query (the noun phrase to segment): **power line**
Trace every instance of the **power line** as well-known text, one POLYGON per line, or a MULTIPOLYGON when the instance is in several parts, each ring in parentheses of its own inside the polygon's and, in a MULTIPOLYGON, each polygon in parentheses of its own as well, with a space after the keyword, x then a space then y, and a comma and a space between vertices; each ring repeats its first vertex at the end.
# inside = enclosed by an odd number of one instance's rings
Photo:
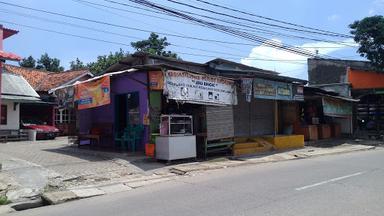
MULTIPOLYGON (((35 9, 22 6, 9 3, 3 2, 0 1, 0 3, 17 7, 20 7, 25 9, 36 10, 40 12, 48 13, 52 14, 66 17, 75 19, 79 19, 85 21, 91 22, 95 22, 99 24, 101 24, 108 25, 112 23, 107 23, 78 17, 62 14, 57 13, 53 12, 45 11, 39 9, 35 9)), ((188 37, 177 35, 157 32, 157 33, 162 34, 170 35, 172 36, 185 38, 198 40, 206 42, 211 42, 227 44, 242 45, 253 46, 253 44, 239 43, 235 43, 231 42, 214 40, 208 39, 204 39, 192 37, 188 37)), ((87 38, 91 40, 95 40, 95 39, 96 38, 92 38, 84 36, 80 36, 80 37, 85 39, 87 38)), ((96 39, 96 42, 97 41, 110 43, 110 41, 103 40, 99 39, 96 39)), ((130 27, 123 26, 111 24, 114 26, 125 28, 130 28, 130 27)), ((128 46, 130 45, 114 42, 112 43, 116 44, 128 46)), ((69 36, 74 36, 76 37, 77 35, 66 33, 65 34, 69 36)), ((138 30, 148 32, 153 32, 146 30, 138 29, 138 30)), ((136 28, 131 28, 133 29, 137 30, 136 28)), ((44 29, 44 31, 45 31, 49 29, 44 29)), ((197 50, 196 48, 193 49, 197 50)), ((201 49, 198 50, 202 51, 201 49)), ((58 33, 57 30, 56 33, 58 33)), ((53 32, 55 31, 50 31, 53 32)), ((106 32, 108 31, 103 31, 106 32)))
MULTIPOLYGON (((55 20, 45 18, 31 15, 14 11, 0 9, 0 12, 7 13, 12 15, 16 15, 29 18, 40 20, 47 22, 55 23, 68 26, 77 28, 90 30, 96 32, 100 32, 108 34, 122 37, 135 39, 140 40, 145 40, 145 38, 141 38, 128 35, 115 32, 108 31, 106 30, 93 28, 83 25, 82 25, 66 22, 55 20)), ((172 43, 168 44, 171 46, 189 49, 193 50, 206 52, 210 53, 214 53, 227 55, 240 57, 240 58, 244 57, 242 55, 238 55, 231 53, 217 51, 213 51, 202 49, 186 46, 172 43)))
MULTIPOLYGON (((340 45, 349 46, 343 42, 335 41, 324 40, 311 38, 303 37, 292 35, 281 34, 277 32, 273 33, 267 33, 270 32, 274 32, 272 31, 259 31, 253 30, 253 32, 259 32, 263 34, 270 35, 274 35, 286 37, 290 37, 302 39, 306 39, 316 41, 322 42, 333 43, 340 45)), ((126 12, 133 12, 125 9, 113 7, 102 4, 95 3, 84 0, 74 0, 72 1, 78 2, 84 5, 100 10, 111 13, 115 15, 122 16, 119 14, 111 12, 112 11, 103 10, 100 8, 92 6, 93 5, 102 7, 121 11, 126 12)), ((179 45, 171 44, 173 46, 186 48, 188 49, 201 51, 206 52, 222 54, 231 55, 231 54, 223 52, 211 51, 195 48, 184 46, 179 45)), ((194 24, 194 23, 178 21, 179 20, 168 19, 156 16, 152 16, 147 14, 139 13, 138 14, 157 18, 167 20, 188 24, 194 24)), ((340 48, 338 47, 310 47, 306 46, 306 47, 295 46, 295 47, 300 48, 340 48)), ((163 14, 163 13, 157 11, 151 10, 146 10, 156 13, 163 14)), ((136 7, 129 5, 131 7, 141 9, 145 10, 143 9, 145 8, 136 7)), ((236 49, 232 47, 228 47, 226 48, 234 49, 236 49)), ((221 47, 225 47, 225 45, 221 45, 221 47)), ((125 5, 123 6, 128 6, 128 5, 123 4, 125 5)), ((125 18, 127 18, 128 17, 123 16, 125 18)), ((189 13, 192 14, 196 14, 194 13, 189 13)))
MULTIPOLYGON (((108 10, 104 10, 99 7, 101 7, 125 12, 129 12, 131 11, 122 8, 118 8, 109 6, 103 4, 99 4, 83 0, 71 0, 86 6, 90 7, 110 13, 124 18, 129 18, 125 16, 108 10), (100 6, 98 7, 95 6, 100 6)), ((178 20, 169 19, 157 16, 153 16, 148 14, 141 13, 137 13, 144 16, 147 16, 156 18, 169 21, 173 21, 185 24, 190 24, 194 25, 198 25, 193 23, 187 22, 185 22, 178 20)), ((221 43, 220 44, 213 42, 212 45, 218 46, 221 48, 227 48, 232 50, 236 50, 242 52, 245 50, 241 50, 237 48, 225 45, 221 43)), ((168 15, 152 10, 147 10, 143 8, 137 7, 133 7, 138 9, 152 12, 167 16, 168 15)), ((165 29, 171 32, 176 32, 166 28, 162 28, 165 29)), ((179 34, 183 36, 187 36, 187 35, 180 33, 179 34)), ((149 25, 151 24, 145 23, 143 23, 149 25)), ((188 48, 191 49, 193 49, 192 48, 188 48)), ((193 48, 194 49, 196 50, 197 49, 193 48)))
POLYGON ((131 45, 129 45, 124 43, 116 42, 100 39, 84 36, 68 33, 61 32, 49 29, 41 28, 39 27, 22 24, 12 22, 3 20, 0 20, 0 22, 16 25, 24 27, 38 30, 48 32, 64 35, 74 37, 90 40, 101 42, 118 45, 129 46, 131 45))
MULTIPOLYGON (((185 22, 178 20, 170 19, 163 17, 153 15, 144 13, 136 12, 138 11, 128 10, 126 9, 109 6, 102 4, 97 3, 84 0, 72 0, 72 1, 84 4, 85 4, 89 5, 87 6, 94 5, 106 8, 122 11, 130 13, 138 14, 139 15, 146 16, 159 19, 164 20, 181 23, 187 24, 191 24, 189 22, 185 22)), ((156 13, 156 11, 151 10, 147 10, 153 13, 156 13)), ((158 13, 158 14, 162 14, 163 15, 162 13, 158 13)))
POLYGON ((232 11, 251 16, 256 17, 267 20, 285 24, 288 25, 299 27, 307 29, 315 30, 316 31, 329 33, 337 35, 342 35, 347 37, 351 37, 351 36, 343 34, 330 31, 317 28, 315 28, 294 23, 276 19, 248 12, 232 8, 217 4, 203 0, 193 0, 196 1, 201 2, 205 4, 221 8, 232 11))
POLYGON ((212 13, 223 16, 230 17, 235 19, 242 20, 254 23, 257 23, 269 26, 278 27, 283 29, 287 29, 297 31, 315 34, 330 36, 336 37, 351 38, 352 38, 352 36, 329 33, 323 33, 316 31, 307 30, 295 28, 284 26, 279 25, 270 23, 267 23, 259 21, 249 19, 235 16, 228 14, 223 13, 207 9, 199 7, 184 3, 174 0, 166 0, 168 1, 177 4, 189 7, 194 9, 212 13))
POLYGON ((228 26, 219 25, 214 23, 205 21, 206 20, 198 19, 193 17, 176 11, 167 7, 144 0, 129 0, 132 2, 162 11, 170 15, 170 16, 174 16, 194 22, 206 27, 240 38, 259 43, 271 46, 272 47, 294 53, 299 55, 315 57, 317 56, 316 54, 308 51, 279 43, 274 42, 276 41, 271 41, 265 38, 245 32, 240 31, 233 29, 228 26))
MULTIPOLYGON (((62 32, 44 28, 33 26, 22 24, 17 23, 3 20, 0 20, 0 22, 24 27, 37 30, 53 33, 68 36, 94 41, 117 45, 126 46, 130 47, 130 45, 125 43, 116 42, 112 41, 99 39, 86 36, 62 32)), ((227 59, 237 60, 240 58, 244 59, 262 61, 280 61, 289 64, 305 64, 298 61, 305 61, 303 60, 285 60, 267 59, 248 57, 241 57, 241 56, 238 58, 230 57, 224 57, 227 59)), ((182 52, 178 52, 176 53, 185 55, 203 57, 217 58, 217 56, 210 55, 198 54, 182 52)))
MULTIPOLYGON (((251 27, 250 24, 246 24, 235 21, 230 20, 222 19, 215 17, 205 15, 191 12, 190 11, 180 10, 179 9, 176 11, 192 15, 194 15, 221 22, 228 24, 234 25, 241 26, 241 27, 232 27, 231 28, 242 31, 246 31, 250 32, 259 33, 266 35, 273 36, 279 36, 289 38, 308 40, 312 41, 321 42, 333 43, 341 45, 350 46, 347 43, 338 41, 334 41, 326 39, 322 39, 295 35, 291 35, 286 33, 283 33, 265 29, 265 26, 263 26, 258 25, 254 24, 253 23, 251 27), (247 29, 241 28, 242 27, 244 27, 247 29)), ((117 2, 112 0, 103 0, 110 3, 119 5, 123 5, 127 7, 131 7, 136 8, 141 10, 146 10, 144 9, 140 7, 130 5, 126 3, 117 2)), ((159 14, 165 14, 158 11, 154 12, 153 10, 145 9, 149 11, 159 14)), ((105 7, 110 7, 108 6, 102 5, 100 4, 96 4, 105 7)), ((117 10, 122 10, 119 8, 114 8, 117 10)), ((189 24, 196 24, 192 22, 193 23, 189 22, 189 24)), ((89 2, 89 4, 95 4, 90 2, 89 2)), ((85 1, 83 0, 76 0, 79 1, 85 1)), ((172 9, 175 10, 177 9, 172 9)))
MULTIPOLYGON (((108 30, 98 29, 94 28, 83 25, 76 24, 67 22, 50 19, 32 15, 15 11, 7 10, 0 9, 0 12, 7 13, 12 15, 16 15, 28 18, 30 18, 44 21, 68 26, 77 28, 84 29, 100 33, 100 32, 108 34, 122 37, 135 39, 140 40, 144 40, 144 38, 141 38, 128 35, 115 32, 107 31, 108 30)), ((216 51, 208 50, 197 48, 182 45, 171 43, 170 42, 170 46, 178 47, 183 48, 210 53, 222 54, 230 56, 235 56, 241 58, 245 57, 244 56, 231 53, 216 51)), ((44 29, 44 31, 47 31, 47 29, 44 29)), ((129 45, 127 44, 123 44, 127 46, 129 45)), ((55 33, 59 33, 57 32, 52 32, 55 33)), ((113 43, 115 42, 110 42, 113 43)))
POLYGON ((171 36, 186 39, 196 40, 200 41, 227 44, 240 45, 249 46, 253 46, 256 44, 247 43, 235 42, 231 42, 212 39, 201 38, 197 37, 185 36, 176 34, 172 34, 164 32, 154 31, 137 28, 130 27, 111 23, 85 18, 54 12, 33 8, 28 7, 6 2, 0 1, 0 4, 3 4, 11 6, 25 9, 44 13, 63 17, 94 23, 104 25, 120 28, 138 31, 149 33, 155 33, 163 35, 171 36))
MULTIPOLYGON (((149 1, 139 0, 129 0, 132 2, 162 11, 170 15, 170 16, 174 16, 194 22, 201 24, 203 26, 225 33, 229 34, 233 36, 238 37, 252 41, 255 41, 259 43, 268 45, 272 47, 290 52, 297 54, 306 56, 317 57, 317 54, 316 54, 304 49, 295 47, 289 45, 285 45, 277 43, 273 41, 268 41, 268 39, 264 38, 244 32, 238 31, 228 26, 219 25, 189 16, 171 9, 168 7, 162 6, 158 4, 155 4, 149 1)), ((104 0, 110 2, 115 2, 110 0, 104 0)), ((322 54, 322 56, 327 56, 329 55, 322 54)), ((118 4, 127 5, 122 3, 118 4)), ((335 58, 330 56, 328 57, 335 58)))

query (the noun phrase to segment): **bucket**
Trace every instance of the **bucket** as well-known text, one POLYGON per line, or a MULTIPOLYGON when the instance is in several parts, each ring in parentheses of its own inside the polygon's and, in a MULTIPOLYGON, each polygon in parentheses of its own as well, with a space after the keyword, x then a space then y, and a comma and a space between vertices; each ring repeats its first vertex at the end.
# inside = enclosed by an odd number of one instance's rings
POLYGON ((36 141, 36 139, 37 131, 35 130, 28 130, 28 140, 31 141, 36 141))
POLYGON ((155 155, 155 144, 151 144, 147 143, 146 145, 145 143, 145 154, 146 156, 151 157, 153 158, 155 155))

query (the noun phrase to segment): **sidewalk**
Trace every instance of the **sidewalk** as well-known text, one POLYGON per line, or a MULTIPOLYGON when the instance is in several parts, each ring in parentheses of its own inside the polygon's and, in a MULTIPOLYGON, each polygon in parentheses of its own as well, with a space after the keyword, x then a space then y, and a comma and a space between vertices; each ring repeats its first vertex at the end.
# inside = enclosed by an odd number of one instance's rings
POLYGON ((136 155, 121 153, 104 152, 82 149, 68 145, 66 137, 61 137, 53 141, 19 142, 0 144, 0 163, 2 163, 2 170, 0 174, 0 195, 5 194, 14 203, 32 203, 37 206, 42 204, 41 196, 52 205, 70 200, 130 190, 144 186, 195 174, 196 172, 233 167, 244 165, 274 162, 350 152, 375 149, 375 146, 355 144, 343 144, 325 148, 312 146, 283 152, 272 152, 260 155, 250 155, 246 157, 223 157, 201 162, 186 163, 167 166, 154 160, 141 155, 136 155))

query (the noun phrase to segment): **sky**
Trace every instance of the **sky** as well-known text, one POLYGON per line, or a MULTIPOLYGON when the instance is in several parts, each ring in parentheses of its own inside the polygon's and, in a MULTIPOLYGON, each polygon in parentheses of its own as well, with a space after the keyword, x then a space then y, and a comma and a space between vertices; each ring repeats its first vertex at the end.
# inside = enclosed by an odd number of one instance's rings
MULTIPOLYGON (((131 6, 120 5, 103 0, 89 0, 95 3, 115 7, 121 10, 105 8, 73 0, 52 1, 48 0, 0 0, 0 1, 37 9, 69 15, 113 24, 114 26, 93 23, 29 10, 2 4, 0 8, 0 24, 8 28, 19 30, 18 34, 4 41, 4 50, 18 54, 23 57, 33 56, 37 59, 41 54, 46 53, 61 60, 61 64, 69 70, 69 62, 78 58, 85 63, 95 61, 97 56, 107 54, 122 49, 131 53, 135 51, 130 46, 131 42, 147 38, 151 31, 159 32, 161 36, 166 36, 171 45, 167 49, 177 53, 184 60, 204 63, 215 58, 222 58, 260 68, 275 71, 285 76, 307 79, 307 57, 291 53, 267 46, 270 41, 283 45, 290 45, 316 52, 329 58, 350 59, 362 59, 356 52, 357 48, 352 39, 331 37, 327 38, 339 44, 320 41, 314 41, 283 36, 279 34, 266 34, 258 32, 253 33, 266 39, 263 43, 258 43, 239 38, 197 25, 181 19, 138 9, 132 6, 139 6, 126 0, 113 0, 117 2, 123 2, 131 6), (226 44, 206 41, 194 40, 162 34, 163 33, 229 42, 226 44), (40 30, 42 29, 63 33, 67 35, 64 35, 40 30), (129 28, 143 29, 149 32, 138 31, 129 28), (234 45, 233 43, 245 43, 248 45, 234 45), (95 39, 100 41, 90 40, 89 38, 95 39), (81 38, 72 35, 82 36, 81 38)), ((367 16, 382 15, 384 11, 384 0, 285 0, 211 0, 210 2, 268 17, 306 26, 349 35, 348 25, 367 16)), ((180 2, 224 13, 260 21, 267 21, 209 6, 195 0, 184 0, 180 2)), ((168 0, 151 0, 156 3, 179 9, 226 19, 230 18, 204 12, 173 3, 168 0)), ((314 36, 307 33, 283 32, 289 34, 295 34, 300 36, 323 39, 323 36, 314 36)), ((275 31, 277 27, 258 25, 259 29, 270 31, 275 31)))

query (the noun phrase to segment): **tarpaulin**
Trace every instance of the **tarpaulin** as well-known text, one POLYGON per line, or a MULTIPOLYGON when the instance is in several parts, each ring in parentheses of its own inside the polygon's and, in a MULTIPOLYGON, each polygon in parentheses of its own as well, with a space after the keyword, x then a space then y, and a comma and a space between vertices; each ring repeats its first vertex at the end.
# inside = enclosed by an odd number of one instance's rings
POLYGON ((110 78, 108 75, 97 80, 89 82, 77 84, 75 87, 76 92, 75 95, 75 100, 77 101, 78 107, 79 110, 91 108, 105 105, 110 104, 110 78))

